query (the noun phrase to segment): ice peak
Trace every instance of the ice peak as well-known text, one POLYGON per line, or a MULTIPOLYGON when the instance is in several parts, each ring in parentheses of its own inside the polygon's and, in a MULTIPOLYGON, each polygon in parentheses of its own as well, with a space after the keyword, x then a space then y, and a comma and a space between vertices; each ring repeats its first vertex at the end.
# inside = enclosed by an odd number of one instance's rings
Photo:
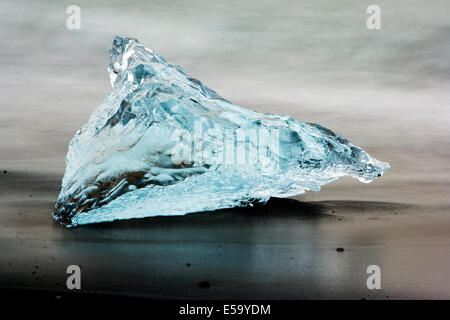
POLYGON ((108 66, 108 70, 110 77, 111 87, 120 87, 123 83, 123 81, 135 82, 135 69, 140 65, 152 63, 166 63, 162 57, 140 44, 139 39, 128 37, 123 38, 119 36, 115 36, 110 51, 110 61, 108 66))

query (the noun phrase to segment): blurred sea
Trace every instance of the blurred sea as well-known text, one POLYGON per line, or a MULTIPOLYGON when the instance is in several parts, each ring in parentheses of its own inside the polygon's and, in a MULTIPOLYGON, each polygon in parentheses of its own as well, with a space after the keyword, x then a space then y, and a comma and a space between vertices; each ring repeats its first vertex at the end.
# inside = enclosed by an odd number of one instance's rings
POLYGON ((366 9, 372 1, 292 1, 229 1, 220 3, 213 1, 75 1, 81 9, 81 30, 67 30, 66 25, 66 8, 70 3, 62 1, 0 1, 0 97, 0 169, 60 175, 64 172, 67 146, 72 136, 87 120, 91 112, 97 108, 110 86, 107 72, 108 50, 115 34, 136 37, 144 44, 162 55, 170 62, 182 65, 186 71, 229 100, 244 107, 264 112, 289 114, 298 120, 319 123, 342 135, 380 160, 389 162, 392 167, 382 178, 368 185, 363 185, 352 179, 342 179, 325 187, 322 192, 297 196, 301 200, 356 200, 419 203, 449 203, 450 179, 450 1, 443 0, 419 1, 376 1, 381 8, 382 30, 366 29, 366 9))

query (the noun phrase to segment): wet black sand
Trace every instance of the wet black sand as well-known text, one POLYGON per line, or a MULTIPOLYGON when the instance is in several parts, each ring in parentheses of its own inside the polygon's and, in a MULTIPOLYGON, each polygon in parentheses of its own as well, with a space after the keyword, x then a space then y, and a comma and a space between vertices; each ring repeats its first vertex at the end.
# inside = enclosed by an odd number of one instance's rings
POLYGON ((59 187, 61 176, 15 172, 1 175, 0 183, 0 287, 4 289, 21 289, 66 293, 67 266, 73 264, 80 265, 82 272, 82 292, 157 298, 210 299, 290 299, 339 298, 362 299, 450 298, 450 221, 449 208, 445 206, 412 205, 386 202, 331 201, 302 202, 292 199, 272 199, 263 207, 233 209, 207 213, 199 213, 178 217, 161 217, 93 225, 68 230, 53 222, 50 215, 59 187), (366 267, 373 264, 379 265, 382 272, 382 290, 368 290, 366 286, 366 267), (210 287, 199 285, 202 281, 209 281, 210 287))

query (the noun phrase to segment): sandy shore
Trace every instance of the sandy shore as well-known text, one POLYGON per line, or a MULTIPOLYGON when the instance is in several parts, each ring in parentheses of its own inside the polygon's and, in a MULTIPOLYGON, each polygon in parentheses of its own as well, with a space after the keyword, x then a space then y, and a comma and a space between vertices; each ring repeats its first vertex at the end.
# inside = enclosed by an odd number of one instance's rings
POLYGON ((203 299, 230 298, 311 299, 315 298, 384 299, 425 298, 450 298, 450 211, 448 206, 413 205, 385 202, 331 201, 302 202, 292 199, 272 199, 265 207, 225 210, 217 212, 192 214, 180 217, 161 217, 87 226, 68 230, 53 222, 50 215, 59 187, 61 176, 14 172, 1 175, 0 181, 0 287, 60 291, 65 291, 66 269, 71 263, 82 267, 82 291, 88 293, 98 292, 158 298, 199 298, 203 299), (382 274, 382 290, 368 290, 366 286, 366 267, 374 264, 380 266, 382 274), (210 289, 198 288, 198 283, 205 280, 211 283, 210 289), (345 252, 336 252, 337 247, 343 247, 345 252))

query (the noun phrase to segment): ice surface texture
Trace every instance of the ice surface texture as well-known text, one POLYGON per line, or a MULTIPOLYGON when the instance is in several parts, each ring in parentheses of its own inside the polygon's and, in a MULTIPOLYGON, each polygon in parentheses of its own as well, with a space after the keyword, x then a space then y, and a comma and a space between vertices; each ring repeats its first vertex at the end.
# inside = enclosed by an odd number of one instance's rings
POLYGON ((363 182, 370 182, 389 168, 388 164, 377 160, 345 139, 320 125, 300 122, 286 115, 262 114, 239 107, 222 98, 218 94, 187 74, 180 66, 169 64, 159 55, 139 43, 137 39, 116 37, 110 50, 110 63, 108 67, 112 88, 101 105, 91 116, 87 124, 76 133, 69 146, 66 171, 53 215, 54 219, 68 227, 99 222, 164 215, 182 215, 187 213, 250 205, 255 202, 265 203, 271 196, 288 197, 310 190, 319 191, 321 186, 347 174, 363 182))

